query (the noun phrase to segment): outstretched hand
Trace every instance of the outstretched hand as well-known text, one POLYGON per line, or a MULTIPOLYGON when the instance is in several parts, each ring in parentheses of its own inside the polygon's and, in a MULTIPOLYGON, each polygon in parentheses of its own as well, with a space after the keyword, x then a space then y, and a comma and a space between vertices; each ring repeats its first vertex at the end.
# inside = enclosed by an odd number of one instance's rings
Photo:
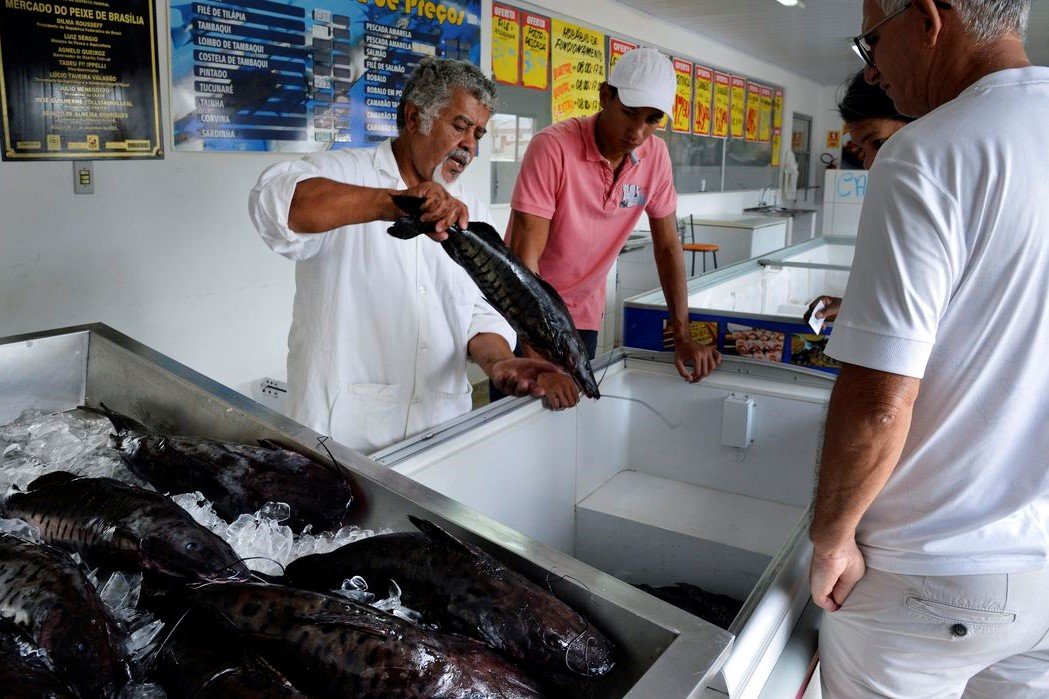
MULTIPOLYGON (((571 383, 571 379, 553 364, 545 360, 514 357, 498 361, 492 367, 490 378, 495 388, 508 395, 542 397, 546 396, 555 397, 559 402, 559 407, 571 407, 567 405, 560 405, 562 378, 571 383)), ((576 402, 578 399, 578 391, 576 391, 576 402)))
POLYGON ((679 374, 690 383, 695 383, 706 377, 715 370, 717 366, 721 363, 722 357, 719 351, 715 348, 688 340, 684 340, 675 343, 675 365, 679 374))
POLYGON ((819 310, 815 312, 815 317, 830 321, 835 320, 839 312, 842 299, 841 297, 837 297, 822 295, 811 302, 808 309, 802 318, 807 324, 818 304, 823 303, 823 307, 819 310))

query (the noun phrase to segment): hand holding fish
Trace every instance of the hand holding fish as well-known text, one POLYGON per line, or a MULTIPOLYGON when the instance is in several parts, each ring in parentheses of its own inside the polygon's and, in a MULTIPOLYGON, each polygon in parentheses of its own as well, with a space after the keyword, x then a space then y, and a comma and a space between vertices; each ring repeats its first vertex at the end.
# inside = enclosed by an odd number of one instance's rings
MULTIPOLYGON (((548 395, 545 386, 551 385, 551 377, 561 376, 575 388, 571 378, 564 374, 555 366, 546 360, 519 358, 514 357, 501 360, 493 364, 490 371, 490 379, 497 389, 508 395, 542 397, 548 395)), ((578 400, 578 390, 576 390, 576 403, 578 400)))
POLYGON ((465 229, 469 224, 469 212, 466 205, 454 197, 440 184, 430 181, 413 186, 396 194, 417 197, 423 200, 419 208, 421 213, 419 220, 425 223, 434 223, 435 231, 427 235, 439 242, 445 240, 448 236, 447 229, 451 226, 458 226, 465 229))
POLYGON ((691 383, 695 383, 711 374, 721 362, 722 357, 719 351, 712 347, 697 343, 690 339, 682 339, 675 342, 675 365, 680 375, 691 383))
POLYGON ((573 407, 578 404, 580 392, 573 379, 563 372, 548 372, 540 375, 538 381, 539 387, 543 390, 547 407, 555 411, 573 407))

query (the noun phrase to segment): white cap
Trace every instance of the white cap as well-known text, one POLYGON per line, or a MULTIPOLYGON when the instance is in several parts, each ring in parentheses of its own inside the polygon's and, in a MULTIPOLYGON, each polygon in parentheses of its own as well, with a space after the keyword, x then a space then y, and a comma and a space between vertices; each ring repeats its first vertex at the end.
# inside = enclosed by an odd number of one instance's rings
POLYGON ((668 115, 672 113, 676 90, 676 77, 670 60, 654 48, 639 48, 627 52, 617 60, 607 84, 618 89, 618 97, 624 106, 636 108, 646 107, 660 110, 668 115))

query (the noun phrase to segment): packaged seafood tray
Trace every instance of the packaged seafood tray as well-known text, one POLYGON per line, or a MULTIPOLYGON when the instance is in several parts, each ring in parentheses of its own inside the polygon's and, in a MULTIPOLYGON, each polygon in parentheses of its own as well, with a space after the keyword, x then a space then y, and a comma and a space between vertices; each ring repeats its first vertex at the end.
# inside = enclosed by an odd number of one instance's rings
POLYGON ((692 610, 725 625, 734 642, 702 696, 743 698, 795 696, 807 681, 806 669, 816 648, 812 629, 820 616, 809 600, 807 577, 811 551, 806 531, 822 424, 834 378, 819 371, 729 356, 711 376, 694 385, 680 379, 668 354, 621 349, 597 362, 601 400, 584 400, 573 410, 552 413, 534 399, 505 399, 438 429, 371 455, 376 461, 500 522, 620 581, 659 591, 665 599, 689 609, 676 593, 699 589, 703 596, 692 610), (794 670, 773 672, 787 648, 804 631, 810 635, 790 653, 802 659, 794 670), (725 597, 737 601, 708 614, 704 607, 718 607, 725 597), (806 632, 798 622, 803 616, 811 621, 806 632))
MULTIPOLYGON (((855 249, 854 238, 825 237, 790 246, 764 256, 740 262, 688 280, 689 312, 693 339, 704 344, 716 345, 722 353, 806 367, 834 374, 838 371, 837 363, 822 352, 834 325, 828 322, 818 334, 802 319, 810 301, 821 295, 843 296, 855 249)), ((666 326, 669 315, 662 290, 655 289, 625 300, 623 312, 623 342, 625 346, 658 351, 672 349, 673 339, 666 326)))
MULTIPOLYGON (((662 698, 701 696, 729 657, 735 635, 651 596, 596 566, 576 560, 572 549, 546 531, 517 525, 513 510, 493 509, 487 500, 477 509, 458 493, 447 493, 330 441, 324 445, 356 484, 347 523, 374 530, 413 531, 409 516, 426 520, 468 544, 476 545, 504 565, 550 591, 574 608, 615 643, 615 666, 605 677, 581 685, 572 696, 662 698)), ((319 461, 329 461, 319 435, 106 326, 94 324, 0 339, 0 425, 13 421, 26 410, 65 411, 84 405, 123 414, 164 434, 201 436, 249 444, 268 439, 319 461)), ((562 500, 561 483, 550 482, 545 489, 530 492, 536 502, 520 505, 536 515, 562 500)), ((506 468, 504 455, 496 451, 481 482, 493 485, 506 468)), ((600 406, 614 408, 614 401, 601 399, 600 406)), ((523 408, 541 413, 531 402, 523 408)))

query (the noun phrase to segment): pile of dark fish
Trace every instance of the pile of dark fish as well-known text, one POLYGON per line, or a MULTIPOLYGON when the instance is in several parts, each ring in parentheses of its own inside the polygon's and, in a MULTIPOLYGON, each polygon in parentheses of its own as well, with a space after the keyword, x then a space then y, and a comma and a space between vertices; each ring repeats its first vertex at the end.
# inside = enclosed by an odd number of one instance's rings
MULTIPOLYGON (((452 226, 448 229, 449 237, 440 243, 446 253, 466 271, 492 306, 505 318, 521 339, 546 359, 565 370, 585 396, 596 399, 601 397, 585 346, 562 298, 552 286, 529 269, 511 252, 496 230, 488 223, 471 221, 467 227, 452 226)), ((434 231, 434 226, 420 221, 422 198, 399 195, 393 197, 395 204, 409 215, 396 221, 388 230, 389 235, 406 240, 434 231)))
POLYGON ((161 492, 195 490, 206 494, 226 517, 235 517, 272 501, 289 502, 295 527, 336 527, 345 523, 353 482, 341 466, 323 464, 269 443, 258 446, 155 434, 126 418, 107 412, 114 425, 113 444, 130 469, 161 493, 106 477, 82 477, 62 471, 43 474, 23 489, 14 489, 0 500, 0 517, 27 521, 40 533, 37 541, 0 530, 0 688, 4 696, 115 698, 129 681, 159 683, 170 697, 539 697, 568 682, 587 682, 607 674, 615 664, 612 644, 592 625, 553 595, 429 521, 409 518, 418 531, 378 535, 291 562, 282 576, 253 575, 231 547, 161 492), (102 602, 87 570, 132 571, 143 576, 141 605, 166 623, 163 641, 145 661, 127 652, 127 628, 102 602), (401 587, 404 603, 422 615, 419 625, 336 593, 356 576, 401 587))

